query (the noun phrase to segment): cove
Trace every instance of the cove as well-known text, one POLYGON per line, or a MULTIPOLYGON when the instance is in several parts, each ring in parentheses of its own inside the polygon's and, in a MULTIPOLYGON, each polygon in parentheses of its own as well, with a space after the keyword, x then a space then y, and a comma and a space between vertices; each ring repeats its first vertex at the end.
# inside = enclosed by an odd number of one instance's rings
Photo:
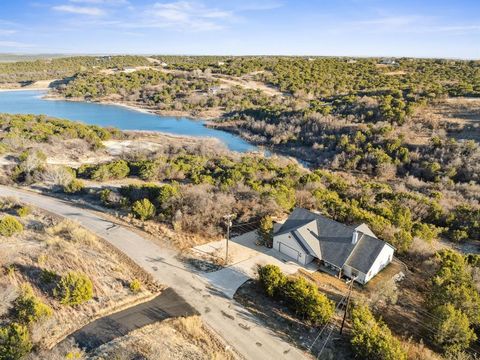
POLYGON ((87 102, 76 102, 56 100, 55 101, 41 99, 47 92, 36 90, 34 91, 10 91, 0 92, 0 113, 23 114, 43 114, 48 116, 66 119, 106 127, 115 127, 121 130, 141 130, 156 131, 175 135, 217 138, 233 151, 242 152, 257 151, 257 148, 239 137, 224 131, 204 127, 204 121, 191 119, 183 117, 162 116, 138 111, 121 106, 87 102))

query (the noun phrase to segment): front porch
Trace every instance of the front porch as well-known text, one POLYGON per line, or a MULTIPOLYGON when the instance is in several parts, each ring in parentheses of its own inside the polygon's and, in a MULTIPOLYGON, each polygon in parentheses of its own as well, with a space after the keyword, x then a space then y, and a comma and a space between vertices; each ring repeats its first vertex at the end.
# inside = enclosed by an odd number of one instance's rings
POLYGON ((316 259, 315 262, 318 266, 320 271, 321 271, 335 277, 340 278, 342 277, 342 270, 334 265, 329 263, 322 260, 316 259))

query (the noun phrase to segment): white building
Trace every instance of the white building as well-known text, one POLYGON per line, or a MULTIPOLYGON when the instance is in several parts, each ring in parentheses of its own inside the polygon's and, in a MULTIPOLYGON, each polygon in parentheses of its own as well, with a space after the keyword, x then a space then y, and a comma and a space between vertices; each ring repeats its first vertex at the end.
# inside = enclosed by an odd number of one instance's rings
POLYGON ((365 284, 392 261, 395 248, 391 245, 377 238, 365 223, 355 227, 348 226, 327 218, 319 214, 300 208, 295 208, 283 225, 274 233, 273 248, 304 266, 317 259, 322 264, 339 275, 355 279, 358 283, 365 284))

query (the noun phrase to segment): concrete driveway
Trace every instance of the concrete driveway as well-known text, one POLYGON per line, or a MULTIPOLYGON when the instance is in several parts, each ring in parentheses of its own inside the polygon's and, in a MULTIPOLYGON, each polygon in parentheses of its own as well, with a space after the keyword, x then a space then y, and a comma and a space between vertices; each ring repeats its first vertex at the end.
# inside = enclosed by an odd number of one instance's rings
POLYGON ((220 290, 211 285, 207 280, 193 273, 182 264, 176 257, 176 252, 162 247, 146 238, 122 226, 116 226, 102 217, 83 208, 77 207, 65 201, 10 187, 0 186, 0 196, 13 196, 26 203, 78 222, 82 226, 100 236, 126 254, 161 283, 172 288, 200 313, 205 323, 234 349, 245 358, 254 360, 261 359, 303 359, 307 355, 291 344, 287 340, 266 327, 261 321, 236 302, 230 299, 220 290))
MULTIPOLYGON (((292 274, 298 271, 300 268, 310 272, 318 271, 318 267, 312 263, 305 267, 298 264, 276 250, 267 248, 261 245, 257 245, 257 235, 256 231, 252 231, 231 239, 229 245, 229 256, 231 263, 228 267, 222 269, 214 272, 203 273, 202 276, 228 297, 232 299, 235 293, 240 286, 248 280, 256 277, 256 270, 258 265, 264 265, 271 264, 279 266, 285 274, 292 274)), ((198 246, 192 249, 200 253, 224 254, 226 242, 222 240, 198 246)))

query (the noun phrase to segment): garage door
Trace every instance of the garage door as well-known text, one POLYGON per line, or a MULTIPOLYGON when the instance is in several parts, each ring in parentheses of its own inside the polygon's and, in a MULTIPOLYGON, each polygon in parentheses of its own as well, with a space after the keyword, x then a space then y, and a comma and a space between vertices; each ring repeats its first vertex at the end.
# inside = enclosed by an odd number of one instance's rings
POLYGON ((284 254, 292 258, 296 261, 298 261, 299 256, 299 252, 296 250, 283 243, 279 243, 279 251, 284 254))

